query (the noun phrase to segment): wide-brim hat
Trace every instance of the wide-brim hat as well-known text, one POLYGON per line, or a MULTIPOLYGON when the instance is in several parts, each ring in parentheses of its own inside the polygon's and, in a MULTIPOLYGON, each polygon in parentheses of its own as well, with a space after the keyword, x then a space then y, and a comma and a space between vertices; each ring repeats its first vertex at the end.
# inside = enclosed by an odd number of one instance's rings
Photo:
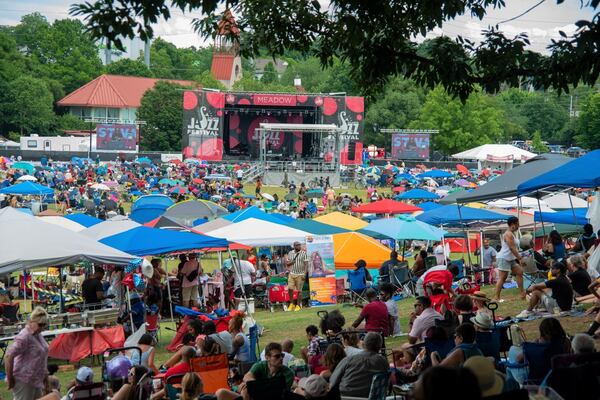
POLYGON ((470 295, 470 296, 473 300, 477 300, 486 302, 490 302, 492 300, 484 292, 480 291, 477 291, 470 295))
POLYGON ((483 312, 479 312, 469 320, 477 327, 487 330, 492 329, 494 324, 492 318, 488 313, 483 312))
POLYGON ((493 361, 489 358, 482 356, 472 356, 464 362, 463 366, 471 371, 476 376, 481 392, 483 398, 498 395, 502 393, 504 386, 504 380, 500 374, 495 369, 493 361))

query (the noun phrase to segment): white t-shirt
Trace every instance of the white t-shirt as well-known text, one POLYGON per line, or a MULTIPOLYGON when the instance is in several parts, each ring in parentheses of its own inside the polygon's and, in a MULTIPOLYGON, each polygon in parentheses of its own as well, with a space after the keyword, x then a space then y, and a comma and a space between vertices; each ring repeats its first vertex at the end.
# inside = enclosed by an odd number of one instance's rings
MULTIPOLYGON (((239 260, 239 267, 242 279, 242 285, 248 285, 252 284, 252 275, 257 273, 253 264, 246 260, 239 260)), ((240 286, 239 282, 239 278, 236 271, 235 288, 240 286)))
MULTIPOLYGON (((283 364, 284 366, 288 366, 289 363, 295 359, 295 358, 292 354, 285 352, 283 352, 283 364)), ((260 360, 262 361, 266 361, 265 350, 266 349, 263 349, 260 355, 260 360)))
POLYGON ((399 335, 401 332, 399 317, 399 314, 396 302, 392 299, 389 300, 385 302, 390 318, 391 317, 395 317, 395 322, 393 328, 392 336, 397 335, 399 335))
POLYGON ((244 174, 244 173, 242 169, 240 169, 236 171, 236 175, 238 179, 242 179, 244 174))
POLYGON ((445 265, 438 265, 429 269, 420 277, 419 278, 416 285, 416 288, 418 295, 423 296, 424 294, 424 290, 423 285, 425 278, 429 272, 447 270, 447 266, 445 265))

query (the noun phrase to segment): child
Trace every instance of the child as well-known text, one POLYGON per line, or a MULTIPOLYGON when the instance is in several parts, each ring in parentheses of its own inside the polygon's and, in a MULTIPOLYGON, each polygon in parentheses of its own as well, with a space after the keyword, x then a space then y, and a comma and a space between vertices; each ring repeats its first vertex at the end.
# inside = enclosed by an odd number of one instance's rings
POLYGON ((389 317, 389 331, 391 336, 397 336, 401 335, 401 330, 399 318, 399 314, 396 302, 393 299, 394 287, 389 283, 385 282, 380 285, 380 296, 382 300, 385 304, 387 308, 389 317))

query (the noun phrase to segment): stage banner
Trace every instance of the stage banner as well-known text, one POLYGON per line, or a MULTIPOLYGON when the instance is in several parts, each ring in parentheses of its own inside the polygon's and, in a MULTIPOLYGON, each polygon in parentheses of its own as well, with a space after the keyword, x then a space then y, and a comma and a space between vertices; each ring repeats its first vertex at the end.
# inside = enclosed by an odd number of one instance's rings
POLYGON ((429 159, 430 151, 430 134, 397 133, 392 135, 392 158, 399 159, 413 159, 424 160, 429 159))
POLYGON ((360 140, 364 129, 364 98, 355 96, 326 96, 322 98, 317 97, 314 103, 322 109, 323 119, 323 123, 328 124, 336 124, 340 129, 340 145, 341 147, 340 158, 342 165, 350 165, 361 164, 362 160, 362 152, 363 146, 360 140))
POLYGON ((320 306, 336 304, 337 300, 336 295, 336 288, 333 239, 331 235, 317 235, 306 237, 306 247, 309 260, 309 279, 310 301, 310 306, 320 306))
POLYGON ((225 93, 206 91, 184 91, 183 98, 183 135, 182 139, 183 157, 188 158, 192 157, 210 161, 218 161, 222 160, 223 150, 223 109, 225 105, 225 93))
POLYGON ((135 124, 96 124, 96 150, 136 150, 137 138, 137 128, 135 124))

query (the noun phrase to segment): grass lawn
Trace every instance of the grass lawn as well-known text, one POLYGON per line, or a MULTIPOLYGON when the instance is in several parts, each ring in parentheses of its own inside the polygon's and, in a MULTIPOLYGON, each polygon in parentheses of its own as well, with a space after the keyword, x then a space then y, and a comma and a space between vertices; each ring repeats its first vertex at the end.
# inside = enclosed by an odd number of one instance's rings
MULTIPOLYGON (((298 355, 301 347, 306 344, 305 327, 310 324, 318 325, 319 320, 316 311, 340 308, 346 319, 346 326, 350 325, 358 315, 360 309, 341 305, 329 307, 315 308, 306 308, 298 312, 283 312, 280 308, 273 312, 258 310, 255 314, 255 319, 266 328, 259 344, 262 349, 270 341, 280 341, 285 338, 291 338, 295 343, 294 354, 298 355)), ((520 300, 516 289, 503 290, 503 295, 506 301, 501 303, 496 316, 514 316, 525 307, 525 302, 520 300)), ((161 323, 160 337, 155 362, 157 366, 169 358, 170 354, 164 349, 173 337, 174 332, 166 328, 174 329, 174 324, 170 322, 161 323)), ((560 317, 563 326, 570 335, 585 331, 592 319, 591 317, 560 317)), ((414 298, 398 301, 402 329, 405 333, 407 328, 409 315, 413 308, 414 298)), ((538 327, 540 320, 521 323, 529 340, 538 338, 538 327)), ((64 371, 57 374, 64 388, 73 378, 76 371, 64 371)), ((397 348, 406 341, 406 337, 386 339, 386 345, 388 349, 397 348)), ((0 399, 7 399, 11 397, 3 383, 0 387, 0 399)), ((96 374, 96 380, 100 379, 100 368, 97 359, 93 367, 96 374)), ((493 287, 488 286, 483 289, 490 296, 493 291, 493 287)), ((81 361, 81 365, 90 365, 90 359, 81 361)), ((74 370, 80 365, 73 365, 74 370)), ((58 362, 62 364, 69 364, 66 362, 58 362)))

